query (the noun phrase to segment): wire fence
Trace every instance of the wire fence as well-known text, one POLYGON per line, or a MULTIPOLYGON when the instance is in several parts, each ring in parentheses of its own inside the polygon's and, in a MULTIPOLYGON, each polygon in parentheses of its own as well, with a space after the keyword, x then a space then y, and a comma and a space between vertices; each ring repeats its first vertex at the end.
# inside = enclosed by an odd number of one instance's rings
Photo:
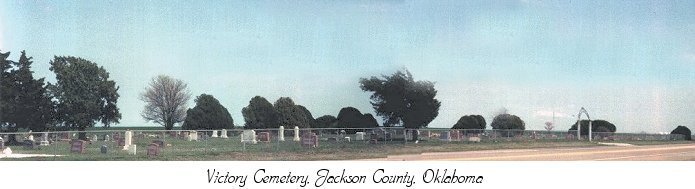
MULTIPOLYGON (((471 145, 478 143, 553 141, 577 141, 577 133, 564 131, 510 130, 477 130, 465 129, 459 130, 438 128, 412 129, 380 127, 375 128, 267 129, 245 130, 241 129, 215 130, 119 130, 84 131, 31 132, 0 133, 0 148, 3 152, 0 157, 30 157, 41 160, 111 160, 164 159, 175 157, 228 154, 255 152, 310 152, 328 148, 370 148, 384 144, 449 143, 464 145, 471 145), (11 147, 12 154, 7 153, 7 147, 11 147), (85 136, 80 139, 80 132, 85 136)), ((592 132, 592 141, 664 141, 685 140, 685 135, 633 133, 614 133, 592 132)), ((587 140, 588 136, 581 135, 583 140, 587 140)))

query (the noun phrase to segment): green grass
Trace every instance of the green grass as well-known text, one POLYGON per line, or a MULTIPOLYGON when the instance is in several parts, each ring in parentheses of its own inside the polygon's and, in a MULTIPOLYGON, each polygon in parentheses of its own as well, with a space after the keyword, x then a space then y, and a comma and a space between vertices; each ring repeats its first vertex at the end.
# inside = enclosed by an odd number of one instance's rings
MULTIPOLYGON (((171 145, 163 148, 159 156, 152 158, 146 157, 147 145, 156 138, 134 138, 137 149, 137 155, 129 155, 113 142, 98 141, 88 145, 84 154, 70 153, 68 141, 57 142, 49 146, 45 146, 36 150, 23 149, 22 147, 12 147, 14 153, 31 154, 56 154, 64 156, 48 157, 40 157, 17 159, 0 159, 4 160, 59 160, 63 161, 86 160, 111 161, 130 160, 261 160, 334 160, 383 158, 389 155, 410 154, 415 154, 427 152, 439 152, 510 149, 565 147, 586 147, 595 146, 599 144, 582 141, 537 140, 485 142, 478 143, 458 142, 427 141, 416 144, 412 143, 405 144, 401 141, 383 142, 376 144, 369 144, 364 141, 341 142, 335 141, 321 141, 319 148, 309 148, 303 147, 297 142, 290 141, 252 144, 244 144, 239 141, 238 136, 234 136, 228 139, 214 138, 205 141, 191 142, 179 139, 168 138, 167 143, 171 145), (100 145, 108 145, 108 154, 100 154, 100 145)), ((689 141, 611 141, 641 145, 674 144, 692 143, 689 141)))

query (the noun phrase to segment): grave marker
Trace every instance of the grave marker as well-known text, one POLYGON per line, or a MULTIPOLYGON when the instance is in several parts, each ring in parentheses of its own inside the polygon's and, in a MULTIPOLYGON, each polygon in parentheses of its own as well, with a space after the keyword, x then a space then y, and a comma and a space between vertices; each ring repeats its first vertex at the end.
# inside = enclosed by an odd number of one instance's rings
POLYGON ((160 148, 164 148, 166 144, 164 140, 153 140, 152 143, 157 144, 160 148))
POLYGON ((250 143, 255 144, 257 143, 256 136, 256 132, 253 130, 244 130, 240 136, 242 144, 243 143, 250 143))
POLYGON ((147 156, 151 158, 154 157, 158 156, 160 152, 160 145, 159 145, 156 143, 150 143, 147 148, 147 156))
POLYGON ((226 129, 222 129, 221 131, 221 135, 220 138, 226 138, 224 139, 228 138, 227 131, 226 129))
POLYGON ((71 143, 70 152, 73 153, 83 153, 85 152, 86 142, 87 141, 79 140, 72 140, 71 143))
POLYGON ((364 140, 365 136, 365 133, 363 132, 356 132, 355 140, 361 141, 364 140))
POLYGON ((280 126, 278 132, 278 140, 281 141, 285 141, 284 136, 284 126, 280 126))
POLYGON ((187 140, 190 141, 198 141, 198 136, 197 131, 190 131, 187 137, 187 140))
POLYGON ((315 133, 311 132, 308 132, 304 134, 301 140, 302 146, 307 147, 311 147, 315 148, 318 147, 319 143, 318 142, 318 137, 315 133))
POLYGON ((48 137, 48 133, 42 133, 41 139, 40 141, 40 145, 43 146, 48 146, 49 144, 48 137))
POLYGON ((137 153, 136 149, 137 145, 131 145, 128 149, 128 154, 132 155, 136 155, 136 151, 137 153))
POLYGON ((258 140, 262 142, 266 142, 266 143, 270 142, 270 133, 268 132, 260 132, 258 135, 258 140))
POLYGON ((0 139, 0 150, 4 149, 5 148, 4 144, 4 140, 1 136, 0 139))
POLYGON ((298 126, 295 126, 294 129, 294 136, 293 141, 299 142, 301 140, 299 134, 299 130, 298 126))
POLYGON ((218 137, 217 130, 213 130, 212 133, 211 137, 213 138, 217 138, 218 137))

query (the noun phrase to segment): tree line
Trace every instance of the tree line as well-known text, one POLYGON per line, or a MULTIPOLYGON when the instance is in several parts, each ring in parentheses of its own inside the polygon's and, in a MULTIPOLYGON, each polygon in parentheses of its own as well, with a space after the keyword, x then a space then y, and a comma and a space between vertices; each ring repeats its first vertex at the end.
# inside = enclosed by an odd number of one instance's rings
MULTIPOLYGON (((82 131, 99 123, 104 127, 119 123, 121 115, 117 106, 119 88, 104 68, 91 61, 82 58, 69 56, 56 56, 49 62, 51 71, 56 74, 56 83, 45 82, 45 78, 34 78, 31 68, 33 61, 23 50, 18 61, 8 60, 10 53, 0 53, 0 108, 0 127, 3 131, 14 132, 22 129, 35 131, 60 130, 75 130, 82 131)), ((370 102, 377 116, 382 118, 384 127, 403 127, 409 129, 425 128, 437 116, 441 103, 436 97, 435 82, 415 80, 411 73, 406 69, 398 71, 391 75, 374 76, 360 79, 359 86, 363 91, 371 93, 370 102)), ((181 124, 183 129, 211 129, 234 128, 234 122, 229 112, 213 95, 201 94, 194 99, 194 108, 188 108, 188 101, 192 98, 185 82, 165 75, 160 75, 153 78, 146 89, 139 96, 145 105, 141 115, 144 120, 160 124, 167 130, 171 130, 177 124, 181 124)), ((336 116, 326 114, 315 119, 307 108, 295 103, 290 97, 281 97, 271 104, 266 98, 259 96, 251 98, 248 105, 242 109, 245 129, 273 129, 281 126, 307 128, 373 128, 379 126, 374 116, 369 113, 363 113, 353 107, 343 107, 336 116)), ((525 130, 525 123, 520 117, 508 113, 504 110, 495 116, 489 126, 496 130, 525 130)), ((451 129, 486 129, 486 120, 480 115, 467 115, 461 117, 451 129)), ((616 132, 615 125, 605 120, 592 120, 594 132, 616 132)), ((583 119, 580 123, 583 135, 588 133, 588 121, 583 119)), ((679 127, 678 133, 687 133, 685 129, 679 127)), ((576 123, 568 131, 576 131, 576 123)), ((79 138, 84 139, 84 133, 81 131, 79 138)))

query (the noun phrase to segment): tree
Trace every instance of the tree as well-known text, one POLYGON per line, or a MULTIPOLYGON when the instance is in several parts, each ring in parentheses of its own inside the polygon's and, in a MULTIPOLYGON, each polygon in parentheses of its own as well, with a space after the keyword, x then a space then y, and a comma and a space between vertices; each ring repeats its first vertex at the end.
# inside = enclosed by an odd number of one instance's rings
POLYGON ((692 135, 691 131, 688 127, 682 126, 678 126, 669 134, 679 134, 684 135, 684 139, 687 140, 692 140, 692 135))
POLYGON ((12 67, 12 61, 6 59, 10 56, 10 52, 4 53, 0 52, 0 129, 9 131, 14 132, 16 128, 14 123, 13 123, 8 119, 12 117, 12 112, 15 108, 13 107, 15 103, 12 99, 14 99, 15 87, 13 87, 14 75, 11 71, 12 67))
POLYGON ((278 123, 283 126, 297 126, 301 128, 310 128, 310 121, 307 114, 308 110, 305 111, 301 108, 295 104, 291 98, 287 97, 281 97, 275 102, 273 106, 278 114, 278 123))
POLYGON ((264 98, 259 96, 254 96, 249 102, 249 106, 242 108, 242 114, 244 118, 245 122, 244 129, 258 129, 277 128, 279 127, 278 120, 278 114, 272 104, 264 98))
MULTIPOLYGON (((612 133, 616 132, 616 126, 613 124, 607 121, 603 120, 592 120, 592 132, 595 133, 612 133)), ((589 120, 582 120, 580 121, 581 127, 580 135, 584 136, 588 135, 589 131, 589 120)), ((569 134, 572 134, 576 135, 577 125, 576 121, 571 127, 569 130, 569 134)))
POLYGON ((140 115, 147 121, 152 121, 165 127, 166 130, 171 130, 176 123, 179 123, 184 121, 186 117, 187 104, 190 98, 190 94, 187 90, 187 84, 180 80, 164 75, 159 75, 151 80, 150 84, 140 96, 140 99, 146 103, 143 111, 140 115))
POLYGON ((552 131, 554 128, 554 126, 552 122, 545 122, 545 126, 546 125, 544 128, 548 131, 552 131))
POLYGON ((227 109, 219 103, 220 102, 211 95, 202 94, 194 100, 196 104, 194 108, 187 110, 187 116, 185 116, 185 120, 181 128, 188 130, 209 129, 232 129, 234 126, 233 119, 227 109))
POLYGON ((325 115, 315 119, 314 126, 313 124, 312 128, 335 128, 336 126, 335 121, 336 123, 337 119, 335 116, 329 115, 325 115))
POLYGON ((457 123, 452 126, 452 129, 467 129, 472 131, 468 131, 466 132, 473 133, 479 133, 486 128, 486 123, 484 117, 480 115, 465 115, 467 116, 462 116, 457 122, 457 123))
POLYGON ((437 90, 434 89, 434 83, 429 81, 415 81, 411 73, 407 69, 405 72, 399 71, 390 76, 384 75, 382 79, 376 77, 366 78, 361 78, 359 82, 362 90, 366 92, 373 92, 370 98, 373 107, 378 116, 382 117, 384 121, 384 126, 392 126, 401 125, 409 129, 416 129, 427 126, 432 120, 438 116, 438 111, 441 104, 436 98, 437 90))
POLYGON ((47 87, 44 82, 44 78, 34 79, 33 75, 33 71, 31 71, 32 57, 27 57, 25 51, 21 51, 21 55, 19 61, 14 63, 16 70, 13 70, 14 82, 13 80, 14 94, 12 98, 14 101, 14 105, 13 116, 7 119, 16 124, 16 128, 24 128, 28 130, 41 132, 46 130, 54 120, 54 111, 55 107, 51 97, 47 91, 47 87))
POLYGON ((309 125, 311 128, 315 128, 315 120, 313 116, 309 110, 305 107, 301 105, 296 105, 299 110, 304 114, 307 119, 308 123, 309 121, 309 125))
MULTIPOLYGON (((346 107, 341 109, 336 119, 336 128, 374 128, 379 126, 375 118, 370 113, 362 114, 360 111, 353 107, 346 107)), ((354 133, 358 131, 350 129, 351 130, 346 130, 350 133, 354 133)))
MULTIPOLYGON (((82 131, 89 127, 93 127, 97 121, 100 121, 104 127, 109 127, 111 123, 117 123, 122 118, 116 105, 119 96, 117 92, 119 88, 114 81, 109 79, 109 73, 102 67, 97 66, 97 64, 83 58, 68 56, 55 56, 50 63, 51 67, 49 69, 55 73, 57 81, 56 84, 49 84, 49 88, 51 92, 56 98, 58 103, 57 108, 58 118, 65 127, 82 131)), ((79 139, 86 139, 84 132, 80 132, 79 139)))
POLYGON ((499 132, 503 135, 511 136, 512 135, 517 135, 523 133, 523 130, 525 130, 525 124, 523 120, 517 116, 516 115, 506 114, 501 114, 494 117, 492 122, 491 123, 491 127, 496 130, 507 130, 505 131, 497 131, 499 132))

